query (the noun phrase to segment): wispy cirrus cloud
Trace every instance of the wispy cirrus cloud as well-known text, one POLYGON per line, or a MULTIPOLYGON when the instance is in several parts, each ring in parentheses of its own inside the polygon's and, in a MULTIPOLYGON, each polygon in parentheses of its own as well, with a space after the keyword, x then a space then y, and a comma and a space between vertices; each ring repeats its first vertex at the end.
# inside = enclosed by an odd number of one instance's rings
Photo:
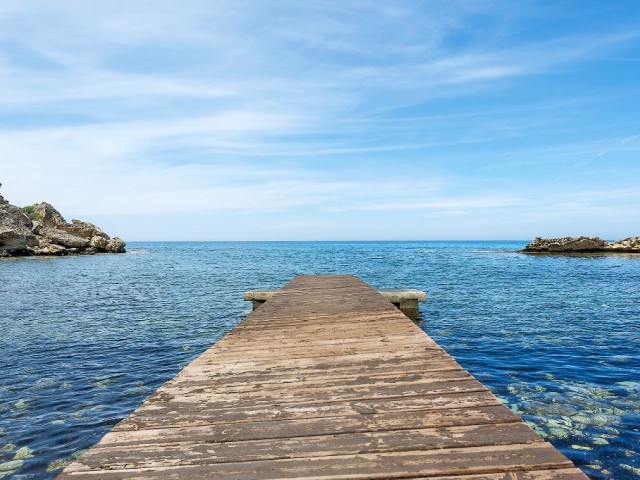
MULTIPOLYGON (((432 1, 416 4, 357 0, 346 4, 324 1, 302 5, 297 2, 194 1, 178 7, 171 1, 85 2, 36 0, 29 2, 5 1, 0 7, 0 172, 7 197, 19 204, 47 198, 76 215, 206 214, 214 218, 222 212, 268 212, 268 221, 302 225, 305 211, 313 211, 322 225, 368 219, 370 237, 380 231, 375 215, 491 215, 510 224, 509 214, 533 207, 540 192, 560 209, 588 209, 592 202, 564 198, 591 190, 596 181, 614 182, 592 159, 591 141, 611 137, 597 146, 607 150, 606 160, 629 166, 636 136, 624 109, 639 97, 619 73, 605 81, 587 82, 602 58, 626 55, 638 42, 637 30, 616 7, 599 6, 619 16, 596 27, 580 23, 580 15, 554 2, 525 2, 511 8, 502 2, 432 1)), ((638 172, 631 166, 631 174, 618 181, 624 189, 638 172)), ((619 68, 635 69, 633 61, 619 68)))

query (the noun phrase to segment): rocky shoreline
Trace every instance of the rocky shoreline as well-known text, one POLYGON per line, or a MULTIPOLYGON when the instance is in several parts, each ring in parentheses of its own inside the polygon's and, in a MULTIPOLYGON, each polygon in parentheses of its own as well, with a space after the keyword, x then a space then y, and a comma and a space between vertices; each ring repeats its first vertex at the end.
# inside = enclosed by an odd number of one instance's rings
POLYGON ((640 237, 631 237, 613 242, 609 242, 598 237, 582 237, 545 238, 537 237, 522 250, 523 253, 640 253, 640 237))
POLYGON ((117 237, 112 238, 94 224, 73 219, 69 224, 52 205, 44 202, 21 208, 12 205, 0 195, 0 257, 34 256, 89 255, 99 253, 125 253, 125 242, 117 237))

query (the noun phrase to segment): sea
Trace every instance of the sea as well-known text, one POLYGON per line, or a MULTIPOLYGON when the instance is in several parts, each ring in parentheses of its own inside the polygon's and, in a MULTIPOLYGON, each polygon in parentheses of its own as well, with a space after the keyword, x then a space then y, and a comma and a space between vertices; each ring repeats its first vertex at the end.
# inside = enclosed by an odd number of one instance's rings
POLYGON ((422 306, 418 325, 512 409, 593 479, 640 479, 640 255, 549 256, 519 254, 526 241, 420 242, 221 242, 129 243, 127 254, 0 260, 0 479, 51 479, 87 449, 159 387, 236 325, 251 309, 243 300, 244 290, 280 288, 298 274, 355 274, 376 288, 414 288, 426 291, 429 299, 422 306))

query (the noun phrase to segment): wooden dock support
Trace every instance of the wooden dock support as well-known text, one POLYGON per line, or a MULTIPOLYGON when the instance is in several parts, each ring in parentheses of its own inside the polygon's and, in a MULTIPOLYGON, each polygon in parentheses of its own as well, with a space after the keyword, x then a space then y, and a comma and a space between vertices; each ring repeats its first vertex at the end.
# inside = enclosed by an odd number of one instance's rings
POLYGON ((368 285, 352 276, 301 276, 294 279, 160 389, 58 477, 65 480, 162 479, 332 479, 535 480, 587 480, 585 476, 551 445, 546 443, 417 326, 368 285))
MULTIPOLYGON (((419 318, 419 302, 424 302, 428 299, 426 293, 422 291, 413 289, 387 289, 378 291, 385 299, 394 305, 410 318, 415 319, 419 318)), ((255 310, 277 293, 277 290, 252 290, 244 293, 244 301, 252 301, 252 309, 255 310)))

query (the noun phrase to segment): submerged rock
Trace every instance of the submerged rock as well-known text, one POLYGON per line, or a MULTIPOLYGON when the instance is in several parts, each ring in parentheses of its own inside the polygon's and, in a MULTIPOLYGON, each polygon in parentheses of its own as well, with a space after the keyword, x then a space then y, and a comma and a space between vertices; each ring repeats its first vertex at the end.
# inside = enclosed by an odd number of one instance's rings
POLYGON ((106 253, 124 253, 126 244, 123 240, 117 237, 111 238, 102 230, 94 224, 74 219, 71 223, 67 223, 60 213, 51 205, 45 202, 21 208, 12 205, 0 195, 0 257, 37 255, 48 256, 106 253))
POLYGON ((636 476, 640 476, 640 468, 632 466, 632 465, 625 464, 621 464, 620 467, 621 468, 631 473, 636 476))
POLYGON ((566 439, 569 437, 570 431, 566 429, 558 428, 550 428, 549 431, 549 435, 552 437, 560 439, 566 439))
POLYGON ((57 459, 59 460, 55 460, 48 465, 46 469, 47 474, 48 473, 52 473, 63 469, 69 465, 71 464, 71 460, 67 459, 57 459))
POLYGON ((34 456, 34 450, 26 446, 24 446, 17 450, 13 458, 13 460, 20 460, 24 459, 33 458, 34 456))
POLYGON ((591 253, 602 252, 625 253, 640 253, 640 237, 631 237, 613 242, 609 242, 598 237, 582 237, 543 238, 537 237, 524 248, 523 253, 591 253))
POLYGON ((6 462, 0 463, 0 472, 7 472, 15 470, 23 466, 24 462, 23 460, 14 460, 6 462))

